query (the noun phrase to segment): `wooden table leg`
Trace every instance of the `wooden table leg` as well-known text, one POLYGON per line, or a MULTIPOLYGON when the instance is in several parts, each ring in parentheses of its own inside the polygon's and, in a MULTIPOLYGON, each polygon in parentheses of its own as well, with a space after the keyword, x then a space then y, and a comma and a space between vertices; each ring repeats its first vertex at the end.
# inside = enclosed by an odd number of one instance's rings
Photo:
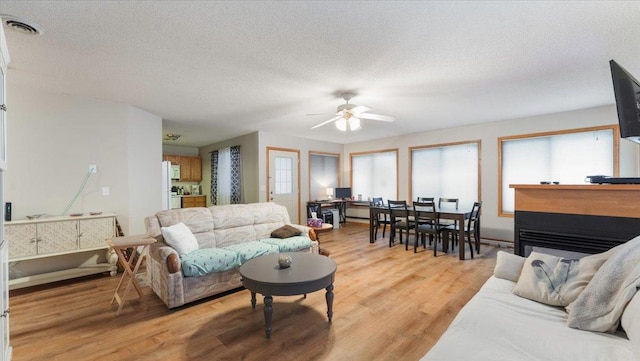
POLYGON ((272 305, 273 301, 272 296, 265 296, 264 299, 264 309, 265 325, 265 329, 266 337, 269 338, 271 337, 272 327, 272 319, 273 307, 272 305))
POLYGON ((327 305, 327 314, 329 322, 330 324, 332 321, 332 317, 333 313, 332 308, 334 296, 333 289, 334 289, 333 285, 329 285, 331 286, 326 287, 326 292, 325 296, 327 305))
POLYGON ((464 215, 462 215, 455 221, 458 222, 458 240, 459 256, 459 260, 465 260, 465 251, 464 242, 465 238, 464 227, 464 215))
POLYGON ((111 302, 112 304, 115 299, 119 306, 116 315, 119 315, 123 307, 132 284, 133 285, 139 297, 142 298, 143 294, 141 289, 135 277, 138 271, 143 259, 145 256, 146 247, 144 246, 134 266, 134 263, 135 258, 133 253, 127 261, 121 248, 114 248, 117 254, 121 264, 124 268, 124 272, 119 282, 111 302), (127 278, 127 284, 121 297, 119 292, 125 280, 127 278), (132 270, 131 266, 135 267, 132 270))

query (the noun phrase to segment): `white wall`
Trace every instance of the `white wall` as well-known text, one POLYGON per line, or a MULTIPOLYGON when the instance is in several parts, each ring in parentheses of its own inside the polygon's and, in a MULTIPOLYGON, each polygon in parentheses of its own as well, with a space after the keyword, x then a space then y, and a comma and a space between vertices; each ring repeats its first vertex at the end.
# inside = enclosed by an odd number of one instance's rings
POLYGON ((99 211, 116 213, 125 234, 135 234, 144 232, 143 216, 151 215, 161 209, 161 199, 162 121, 159 117, 128 105, 75 96, 42 92, 32 88, 25 89, 13 83, 9 76, 7 87, 8 102, 11 114, 7 127, 9 168, 5 174, 5 200, 13 202, 13 219, 24 219, 26 215, 40 213, 51 215, 60 215, 79 189, 88 171, 89 164, 97 164, 98 172, 90 177, 85 189, 67 213, 99 211), (102 187, 110 187, 110 196, 102 196, 102 187))
POLYGON ((197 156, 199 155, 197 147, 192 147, 180 146, 164 144, 162 146, 162 155, 170 155, 193 156, 197 156))
MULTIPOLYGON (((345 145, 343 158, 344 184, 350 183, 350 153, 395 148, 399 148, 399 199, 409 199, 408 189, 410 180, 408 164, 409 154, 409 147, 481 139, 481 198, 483 202, 482 227, 484 237, 502 240, 513 240, 513 218, 498 217, 498 137, 514 135, 605 125, 617 124, 617 114, 614 106, 610 105, 567 112, 516 119, 414 134, 345 145)), ((620 140, 620 176, 638 176, 638 145, 625 140, 620 140)))

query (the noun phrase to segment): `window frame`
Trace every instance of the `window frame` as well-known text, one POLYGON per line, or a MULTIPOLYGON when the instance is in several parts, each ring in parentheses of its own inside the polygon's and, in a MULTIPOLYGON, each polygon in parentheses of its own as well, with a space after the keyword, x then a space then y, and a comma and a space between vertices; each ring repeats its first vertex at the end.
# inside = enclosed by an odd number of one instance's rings
POLYGON ((497 138, 498 144, 498 217, 514 218, 514 212, 504 211, 502 206, 503 196, 502 192, 503 184, 502 170, 503 168, 503 142, 523 139, 549 137, 561 135, 607 130, 611 130, 613 138, 613 177, 619 177, 619 146, 620 140, 619 125, 605 125, 603 126, 599 126, 567 129, 554 131, 532 133, 522 134, 500 137, 497 138))

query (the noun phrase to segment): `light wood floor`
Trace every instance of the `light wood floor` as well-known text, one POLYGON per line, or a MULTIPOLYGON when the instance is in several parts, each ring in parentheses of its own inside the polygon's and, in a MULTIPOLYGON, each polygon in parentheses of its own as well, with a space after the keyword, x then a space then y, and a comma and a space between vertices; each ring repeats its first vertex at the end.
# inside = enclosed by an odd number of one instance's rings
POLYGON ((100 276, 10 292, 10 342, 14 349, 14 361, 31 360, 417 360, 432 347, 463 305, 469 300, 492 273, 497 249, 486 245, 474 260, 458 261, 456 252, 434 258, 431 249, 415 254, 401 246, 388 247, 388 239, 379 238, 375 244, 369 244, 367 227, 352 223, 321 236, 323 248, 328 249, 338 265, 336 279, 333 324, 327 323, 324 291, 309 294, 306 299, 298 296, 274 297, 273 334, 270 340, 265 338, 261 296, 255 310, 250 309, 250 292, 243 289, 169 311, 149 288, 144 288, 145 297, 126 304, 120 316, 115 316, 115 307, 109 304, 119 277, 100 276))

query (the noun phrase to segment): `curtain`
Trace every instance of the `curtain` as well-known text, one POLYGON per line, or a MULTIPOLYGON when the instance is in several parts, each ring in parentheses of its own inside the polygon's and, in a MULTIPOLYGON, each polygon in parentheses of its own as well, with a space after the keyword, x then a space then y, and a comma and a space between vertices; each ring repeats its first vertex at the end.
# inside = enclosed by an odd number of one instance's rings
POLYGON ((225 148, 211 152, 211 204, 215 205, 234 204, 242 203, 241 190, 241 175, 240 146, 233 146, 235 147, 225 148))

